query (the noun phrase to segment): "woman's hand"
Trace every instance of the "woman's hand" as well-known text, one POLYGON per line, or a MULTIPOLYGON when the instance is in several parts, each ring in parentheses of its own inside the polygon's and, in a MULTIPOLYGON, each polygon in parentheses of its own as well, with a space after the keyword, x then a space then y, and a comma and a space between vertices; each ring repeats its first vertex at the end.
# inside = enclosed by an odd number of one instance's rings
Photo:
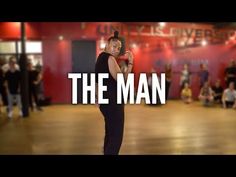
POLYGON ((129 57, 128 58, 128 62, 131 64, 133 64, 133 55, 131 51, 126 51, 125 54, 125 56, 129 57))

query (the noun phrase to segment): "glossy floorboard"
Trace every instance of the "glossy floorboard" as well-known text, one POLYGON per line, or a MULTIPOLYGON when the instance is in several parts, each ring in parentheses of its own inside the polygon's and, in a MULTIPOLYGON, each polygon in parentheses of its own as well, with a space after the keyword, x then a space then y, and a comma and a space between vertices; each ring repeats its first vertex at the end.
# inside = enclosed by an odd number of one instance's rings
MULTIPOLYGON (((139 154, 141 155, 152 154, 156 155, 161 154, 236 154, 236 110, 224 110, 218 106, 211 108, 202 107, 199 101, 189 105, 186 105, 179 101, 169 101, 168 104, 162 106, 132 105, 126 105, 125 112, 126 116, 124 138, 120 154, 139 154)), ((75 106, 67 105, 54 105, 44 108, 44 112, 34 112, 30 114, 30 117, 25 119, 17 117, 17 109, 14 110, 14 119, 8 120, 4 112, 0 117, 0 154, 92 154, 101 155, 102 151, 104 131, 104 125, 103 118, 97 107, 90 105, 79 105, 75 106)))

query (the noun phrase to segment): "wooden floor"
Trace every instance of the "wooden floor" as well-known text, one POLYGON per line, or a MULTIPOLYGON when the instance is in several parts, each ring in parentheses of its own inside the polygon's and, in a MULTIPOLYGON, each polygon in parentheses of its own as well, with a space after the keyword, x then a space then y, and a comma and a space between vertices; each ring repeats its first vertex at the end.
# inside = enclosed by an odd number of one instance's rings
MULTIPOLYGON (((236 154, 236 110, 225 110, 219 107, 209 108, 202 107, 198 102, 188 105, 186 105, 179 101, 171 101, 166 105, 155 107, 144 105, 126 105, 126 114, 124 138, 120 154, 210 154, 236 154)), ((17 117, 17 109, 15 108, 15 116, 12 120, 8 120, 4 112, 0 117, 0 154, 95 154, 102 154, 102 150, 104 134, 104 125, 103 118, 97 107, 90 105, 79 105, 75 106, 69 105, 52 105, 54 106, 45 107, 43 112, 32 112, 30 118, 25 119, 17 117)))

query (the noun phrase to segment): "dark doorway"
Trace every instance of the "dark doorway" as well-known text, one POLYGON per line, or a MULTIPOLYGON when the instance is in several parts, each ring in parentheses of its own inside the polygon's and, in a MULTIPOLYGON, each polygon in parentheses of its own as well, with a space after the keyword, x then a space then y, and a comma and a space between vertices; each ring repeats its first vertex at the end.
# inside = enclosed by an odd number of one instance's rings
MULTIPOLYGON (((73 41, 72 44, 72 72, 81 73, 94 73, 95 71, 96 53, 96 41, 87 40, 84 40, 80 41, 73 41)), ((78 81, 78 93, 77 91, 78 99, 77 97, 78 103, 82 103, 82 81, 80 78, 78 81)), ((90 94, 88 94, 88 100, 91 100, 90 99, 90 94)), ((88 83, 90 83, 90 79, 88 76, 88 83)), ((89 101, 87 102, 90 103, 89 101)))

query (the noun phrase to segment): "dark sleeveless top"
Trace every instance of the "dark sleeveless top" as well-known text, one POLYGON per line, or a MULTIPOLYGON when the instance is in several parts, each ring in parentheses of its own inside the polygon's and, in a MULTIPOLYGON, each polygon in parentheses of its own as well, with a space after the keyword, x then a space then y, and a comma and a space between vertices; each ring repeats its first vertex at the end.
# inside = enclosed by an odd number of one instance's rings
POLYGON ((109 56, 113 56, 111 54, 104 52, 102 52, 98 57, 96 62, 95 69, 96 79, 96 83, 98 83, 98 74, 101 73, 107 73, 109 74, 109 78, 104 78, 103 81, 103 85, 106 86, 107 86, 107 91, 104 91, 103 94, 103 98, 105 98, 109 100, 109 105, 112 105, 117 104, 117 83, 115 79, 112 76, 109 71, 108 62, 109 56))

